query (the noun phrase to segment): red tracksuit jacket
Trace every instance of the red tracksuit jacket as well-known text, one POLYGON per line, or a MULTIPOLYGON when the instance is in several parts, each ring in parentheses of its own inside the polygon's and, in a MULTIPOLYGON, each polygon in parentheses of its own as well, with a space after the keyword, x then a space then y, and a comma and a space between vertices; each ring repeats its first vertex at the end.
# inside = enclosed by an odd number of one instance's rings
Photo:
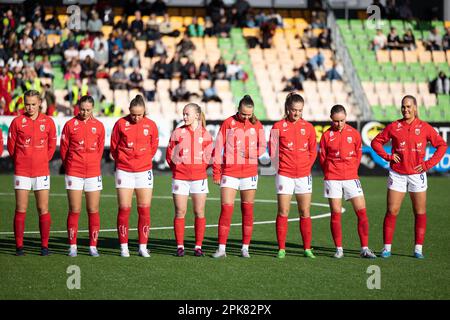
POLYGON ((244 178, 258 175, 258 162, 257 158, 261 156, 266 150, 266 143, 263 126, 258 120, 254 125, 248 120, 240 121, 237 114, 224 120, 218 133, 216 139, 216 144, 213 153, 213 176, 214 180, 219 180, 223 174, 225 175, 237 178, 244 178))
POLYGON ((140 172, 150 170, 152 169, 152 160, 157 150, 159 142, 158 133, 156 123, 145 116, 139 123, 132 123, 128 116, 127 116, 120 119, 115 123, 111 137, 110 152, 116 162, 116 168, 128 172, 140 172))
POLYGON ((83 178, 87 178, 96 177, 101 175, 101 166, 100 166, 104 148, 105 132, 103 124, 98 120, 92 117, 85 122, 75 117, 66 123, 63 129, 60 144, 60 153, 65 169, 67 175, 83 178))
POLYGON ((346 123, 342 131, 336 130, 331 127, 322 135, 320 142, 320 162, 324 175, 324 180, 344 180, 359 179, 358 174, 358 170, 362 155, 362 142, 361 137, 358 131, 346 123))
POLYGON ((285 119, 275 123, 271 130, 269 152, 272 160, 278 156, 279 162, 278 174, 292 178, 297 178, 309 176, 313 165, 317 155, 317 146, 315 129, 310 123, 302 119, 298 119, 295 123, 285 119))
POLYGON ((14 162, 15 168, 15 175, 28 177, 49 176, 49 162, 52 158, 56 148, 56 142, 57 136, 54 121, 49 117, 41 113, 37 117, 34 121, 29 117, 25 115, 21 115, 15 118, 12 122, 9 129, 7 144, 8 151, 14 162))
POLYGON ((210 163, 213 145, 212 142, 212 138, 208 131, 202 126, 200 125, 194 132, 190 126, 183 126, 175 129, 171 136, 166 153, 166 160, 172 170, 173 178, 181 180, 198 180, 207 178, 207 174, 206 170, 210 163))
POLYGON ((403 119, 395 121, 389 125, 372 140, 371 145, 375 152, 386 161, 390 161, 390 165, 391 169, 400 174, 417 174, 414 168, 422 163, 423 170, 427 171, 437 164, 443 157, 447 149, 447 145, 443 138, 435 131, 431 125, 417 118, 411 124, 407 124, 403 119), (429 160, 424 161, 426 146, 429 141, 437 149, 433 155, 429 160), (386 153, 382 146, 392 139, 392 150, 390 155, 386 153), (398 153, 401 159, 400 163, 394 163, 392 154, 398 153))

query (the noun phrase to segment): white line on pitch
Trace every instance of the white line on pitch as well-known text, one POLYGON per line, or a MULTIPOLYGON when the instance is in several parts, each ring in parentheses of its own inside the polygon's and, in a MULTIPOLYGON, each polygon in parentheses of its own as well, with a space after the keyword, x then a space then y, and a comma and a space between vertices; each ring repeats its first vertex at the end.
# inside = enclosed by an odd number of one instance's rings
MULTIPOLYGON (((254 202, 267 203, 277 203, 277 200, 265 199, 255 199, 254 202)), ((330 216, 331 214, 329 211, 328 213, 312 216, 311 215, 311 219, 318 219, 330 216)), ((158 227, 150 228, 150 230, 166 230, 173 229, 173 226, 169 226, 167 227, 158 227)), ((272 224, 276 222, 274 219, 270 221, 264 221, 254 222, 255 225, 262 224, 272 224)), ((311 205, 323 207, 328 207, 328 204, 318 203, 312 202, 311 205)), ((169 196, 154 196, 151 198, 160 199, 173 199, 169 196)), ((117 229, 101 229, 100 232, 117 232, 117 229)), ((51 231, 51 233, 67 233, 67 230, 58 230, 56 231, 51 231)), ((13 235, 15 232, 0 232, 0 235, 13 235)), ((26 231, 25 234, 39 234, 39 231, 26 231)), ((14 193, 0 193, 0 196, 10 196, 14 195, 14 193)), ((116 195, 107 194, 103 194, 102 197, 116 197, 116 195)), ((207 198, 207 200, 214 201, 219 201, 221 198, 207 198)), ((298 221, 300 218, 293 218, 288 220, 289 222, 298 221)), ((90 230, 79 230, 78 233, 88 233, 90 230)), ((51 196, 66 196, 66 194, 51 194, 51 196)), ((216 223, 215 225, 206 225, 207 228, 214 227, 219 227, 216 223)), ((234 223, 236 224, 231 224, 231 226, 241 226, 243 223, 234 223)), ((137 228, 130 228, 129 231, 137 231, 137 228)), ((190 229, 194 228, 194 226, 187 226, 184 228, 190 229)), ((291 201, 294 205, 297 201, 291 201)), ((342 208, 342 212, 345 212, 345 208, 342 208)), ((240 199, 236 199, 235 202, 240 201, 240 199)))

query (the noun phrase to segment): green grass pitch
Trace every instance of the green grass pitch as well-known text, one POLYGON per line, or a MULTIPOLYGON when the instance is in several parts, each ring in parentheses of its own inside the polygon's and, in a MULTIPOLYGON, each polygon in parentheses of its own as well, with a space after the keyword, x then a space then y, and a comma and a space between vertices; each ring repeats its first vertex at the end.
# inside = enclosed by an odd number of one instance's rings
MULTIPOLYGON (((26 257, 14 257, 15 248, 13 232, 14 199, 11 176, 2 175, 0 182, 0 299, 271 299, 450 299, 450 199, 449 195, 450 179, 442 177, 430 177, 428 193, 428 225, 424 251, 426 259, 418 260, 412 257, 414 242, 414 222, 410 201, 406 198, 399 216, 393 245, 393 256, 389 259, 364 260, 359 257, 356 217, 349 203, 344 204, 346 211, 343 215, 343 238, 345 257, 340 260, 333 259, 334 248, 329 226, 329 217, 313 219, 313 246, 317 258, 313 260, 303 257, 298 221, 289 222, 286 259, 280 260, 275 258, 277 250, 275 227, 276 210, 274 177, 260 177, 257 199, 266 201, 255 203, 255 222, 268 221, 264 224, 256 224, 250 249, 251 259, 240 259, 241 226, 231 227, 227 249, 228 258, 216 260, 210 257, 216 248, 217 227, 207 227, 203 246, 208 256, 201 258, 193 257, 194 229, 186 229, 185 236, 186 256, 182 258, 175 257, 175 244, 172 226, 173 210, 170 189, 170 175, 155 176, 154 197, 152 204, 150 241, 151 258, 145 259, 137 256, 137 231, 130 231, 130 249, 132 256, 128 259, 120 257, 115 229, 117 209, 113 177, 105 177, 101 203, 101 229, 111 229, 99 233, 100 258, 88 257, 88 233, 79 232, 79 255, 75 258, 67 257, 66 217, 67 203, 62 176, 53 176, 51 182, 50 211, 53 219, 50 243, 51 257, 39 257, 39 233, 25 234, 26 257), (69 290, 66 284, 69 275, 67 270, 73 264, 81 269, 81 289, 69 290), (372 273, 366 272, 371 265, 379 266, 381 289, 368 289, 367 282, 372 273)), ((385 209, 386 189, 386 177, 361 177, 365 194, 370 224, 370 246, 378 254, 382 246, 382 226, 385 209)), ((220 208, 219 188, 210 182, 210 193, 206 209, 207 225, 217 225, 220 208)), ((34 198, 31 196, 26 223, 26 232, 39 230, 34 198)), ((322 195, 322 177, 314 177, 313 203, 327 204, 322 195)), ((326 206, 312 205, 312 216, 329 212, 326 206)), ((87 230, 87 217, 84 212, 80 217, 80 230, 87 230)), ((241 223, 239 205, 237 203, 232 223, 241 223)), ((129 226, 136 229, 137 213, 134 207, 129 226)), ((185 226, 193 226, 193 216, 190 205, 185 226)), ((296 206, 292 204, 290 218, 298 218, 296 206)))

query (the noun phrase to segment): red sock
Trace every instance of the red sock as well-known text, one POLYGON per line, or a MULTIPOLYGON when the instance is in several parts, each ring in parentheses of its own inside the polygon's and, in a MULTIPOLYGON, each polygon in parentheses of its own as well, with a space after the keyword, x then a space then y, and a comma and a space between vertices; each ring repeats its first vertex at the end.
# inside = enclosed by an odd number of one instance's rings
POLYGON ((366 212, 366 208, 362 208, 364 209, 361 209, 356 212, 358 219, 358 235, 359 233, 361 247, 368 247, 369 227, 369 223, 368 218, 366 212))
POLYGON ((79 212, 73 212, 69 211, 68 214, 67 220, 67 224, 68 240, 70 245, 76 245, 77 243, 78 222, 79 220, 79 212))
POLYGON ((139 244, 147 244, 148 242, 150 226, 150 208, 149 206, 143 207, 139 207, 138 205, 138 230, 139 244))
POLYGON ((426 231, 426 219, 427 221, 426 213, 422 214, 416 214, 415 217, 415 244, 419 245, 423 245, 426 231))
POLYGON ((246 202, 242 202, 241 204, 242 218, 242 243, 245 245, 249 245, 251 240, 253 228, 254 205, 253 203, 246 202))
POLYGON ((174 217, 174 222, 173 220, 175 236, 177 246, 184 246, 184 238, 185 222, 185 218, 180 218, 174 217))
POLYGON ((288 229, 288 217, 286 216, 277 215, 276 222, 276 230, 278 246, 280 250, 285 249, 286 245, 286 237, 288 229))
POLYGON ((300 220, 300 230, 303 242, 303 246, 305 250, 307 249, 311 249, 312 231, 312 222, 310 217, 301 217, 300 220))
POLYGON ((41 215, 39 215, 39 222, 41 238, 41 247, 48 248, 49 236, 50 236, 51 220, 51 216, 49 212, 46 213, 41 215))
POLYGON ((204 237, 206 225, 206 219, 205 217, 201 218, 197 217, 195 219, 195 245, 201 247, 204 237))
POLYGON ((122 207, 124 208, 119 208, 117 220, 117 226, 119 241, 120 244, 127 244, 128 242, 129 217, 130 215, 131 208, 129 207, 122 207))
POLYGON ((383 234, 384 244, 392 244, 393 237, 395 229, 396 223, 396 219, 397 217, 389 212, 387 212, 384 219, 383 234))
POLYGON ((100 217, 98 212, 88 213, 89 223, 89 234, 90 246, 97 246, 97 242, 100 229, 100 217))
POLYGON ((336 247, 342 247, 342 238, 341 217, 341 212, 332 212, 331 215, 330 225, 333 238, 336 247))
POLYGON ((234 204, 222 204, 221 207, 221 211, 219 220, 218 233, 218 243, 221 244, 225 245, 227 242, 227 240, 230 228, 233 212, 234 208, 234 204))
POLYGON ((14 222, 14 232, 16 244, 16 247, 19 248, 23 247, 23 243, 24 233, 25 224, 26 212, 23 212, 15 211, 14 222))

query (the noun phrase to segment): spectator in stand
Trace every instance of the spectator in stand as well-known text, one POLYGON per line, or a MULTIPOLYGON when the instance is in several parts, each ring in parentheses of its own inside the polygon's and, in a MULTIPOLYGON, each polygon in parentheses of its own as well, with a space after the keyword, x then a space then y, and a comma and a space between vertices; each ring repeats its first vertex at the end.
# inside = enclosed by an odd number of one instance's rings
POLYGON ((211 0, 211 1, 207 7, 206 12, 207 10, 207 16, 211 17, 211 20, 214 25, 218 24, 220 22, 221 18, 224 14, 225 9, 225 5, 223 1, 221 0, 211 0))
POLYGON ((402 49, 403 47, 401 44, 400 38, 399 35, 398 35, 395 27, 392 27, 391 26, 390 31, 387 37, 387 49, 391 50, 402 49))
POLYGON ((94 55, 94 50, 90 48, 89 44, 87 43, 86 42, 82 50, 79 51, 79 57, 80 61, 84 61, 88 56, 92 59, 94 59, 95 53, 94 55))
POLYGON ((42 61, 36 63, 36 65, 35 69, 37 70, 38 74, 39 77, 50 78, 54 79, 54 73, 52 65, 50 61, 49 60, 49 56, 47 55, 45 55, 42 60, 42 61))
POLYGON ((101 32, 102 27, 103 25, 102 21, 99 17, 98 13, 94 10, 91 12, 91 16, 87 24, 87 31, 90 33, 96 33, 101 32))
POLYGON ((317 39, 317 46, 318 48, 329 49, 331 48, 331 35, 329 31, 329 29, 325 28, 319 35, 317 39))
POLYGON ((108 63, 108 59, 109 55, 108 50, 106 45, 106 48, 104 44, 102 41, 99 45, 99 48, 94 51, 94 58, 95 62, 99 65, 99 69, 101 69, 105 68, 108 63))
POLYGON ((319 49, 316 55, 315 55, 310 59, 309 60, 310 65, 312 66, 313 70, 323 70, 324 68, 325 57, 324 56, 321 50, 319 49))
POLYGON ((412 20, 414 18, 413 15, 410 2, 409 0, 404 0, 398 7, 399 17, 400 19, 408 21, 412 20))
POLYGON ((78 43, 76 42, 75 37, 73 33, 69 31, 68 36, 68 37, 64 42, 63 40, 62 47, 63 51, 65 51, 69 49, 71 47, 76 48, 78 47, 78 43))
POLYGON ((385 49, 387 44, 387 38, 383 33, 381 29, 377 29, 376 34, 373 39, 371 45, 373 50, 375 51, 385 49))
POLYGON ((311 26, 312 29, 325 29, 326 27, 325 23, 323 21, 316 11, 313 11, 311 21, 312 21, 311 26))
POLYGON ((164 19, 162 23, 160 23, 159 27, 159 31, 162 36, 177 37, 180 35, 180 31, 173 28, 169 18, 169 16, 166 12, 166 14, 164 14, 164 19))
POLYGON ((190 23, 187 28, 187 33, 189 37, 203 37, 205 33, 204 26, 198 23, 198 18, 194 16, 192 19, 191 25, 190 23))
POLYGON ((221 56, 218 61, 214 67, 213 72, 213 78, 222 80, 227 78, 227 66, 226 66, 223 58, 221 56))
POLYGON ((166 3, 162 0, 156 0, 151 6, 150 11, 158 16, 164 16, 167 12, 167 7, 166 3))
POLYGON ((237 22, 237 26, 241 28, 246 27, 246 18, 247 14, 250 9, 250 4, 245 0, 237 0, 232 7, 236 10, 235 16, 237 22))
POLYGON ((275 11, 276 10, 272 8, 270 9, 270 13, 267 17, 267 20, 272 20, 277 27, 283 28, 284 24, 283 23, 283 19, 281 15, 275 11))
POLYGON ((209 64, 207 60, 205 60, 200 64, 198 72, 198 79, 202 80, 205 79, 210 79, 212 78, 211 69, 209 64))
POLYGON ((138 38, 142 36, 143 34, 144 28, 144 24, 142 20, 141 12, 138 10, 136 10, 135 13, 135 18, 131 23, 129 28, 134 36, 138 38))
POLYGON ((167 55, 167 48, 165 44, 163 43, 161 39, 156 39, 158 40, 155 40, 152 47, 153 55, 154 56, 162 56, 167 55))
POLYGON ((188 101, 190 100, 191 96, 195 96, 199 97, 197 93, 191 93, 191 92, 187 90, 184 80, 180 80, 179 85, 179 87, 174 91, 169 90, 170 97, 173 102, 188 101))
POLYGON ((184 79, 196 79, 197 77, 197 71, 196 66, 192 58, 188 58, 186 63, 184 64, 182 64, 181 73, 181 78, 184 79))
POLYGON ((125 89, 127 89, 128 82, 128 78, 125 73, 123 65, 119 65, 116 70, 112 75, 110 79, 110 86, 112 90, 125 89))
POLYGON ((169 63, 172 75, 173 78, 177 79, 181 78, 181 71, 183 67, 182 63, 180 61, 179 54, 177 53, 175 53, 170 62, 171 63, 169 63))
POLYGON ((268 48, 272 48, 273 36, 275 35, 275 31, 277 26, 274 21, 271 19, 262 24, 260 28, 261 46, 262 49, 268 48))
POLYGON ((23 68, 24 64, 22 59, 19 56, 18 52, 16 51, 15 51, 12 56, 7 62, 9 69, 13 70, 11 69, 19 68, 19 71, 23 68))
POLYGON ((242 68, 234 58, 226 67, 226 79, 231 80, 239 80, 240 78, 240 74, 241 74, 243 70, 242 68))
POLYGON ((109 67, 113 67, 115 66, 122 65, 123 63, 123 51, 118 48, 120 47, 116 44, 114 44, 112 48, 113 49, 109 51, 110 58, 109 56, 109 67))
POLYGON ((191 40, 190 41, 189 37, 187 33, 184 33, 183 37, 177 45, 176 48, 176 53, 177 51, 180 55, 180 57, 187 57, 191 56, 194 50, 195 50, 195 46, 191 40))
POLYGON ((116 23, 114 25, 114 29, 117 30, 119 29, 124 30, 128 30, 128 27, 127 16, 123 15, 121 19, 116 23))
POLYGON ((446 29, 446 33, 444 35, 442 39, 442 42, 443 50, 450 50, 450 27, 447 27, 446 29))
POLYGON ((48 54, 50 49, 49 44, 48 44, 46 35, 43 33, 41 33, 37 38, 33 45, 34 50, 32 51, 37 55, 43 55, 48 54))
POLYGON ((143 83, 143 77, 138 67, 137 67, 135 68, 134 68, 132 73, 129 76, 128 87, 131 91, 131 89, 136 89, 140 91, 144 94, 143 83))
POLYGON ((140 57, 139 53, 136 48, 132 48, 125 53, 124 58, 124 66, 128 68, 134 68, 139 67, 141 66, 140 61, 140 57))
POLYGON ((317 81, 313 66, 308 62, 304 63, 303 63, 299 69, 298 68, 299 74, 300 82, 307 80, 317 81))
POLYGON ((202 102, 207 102, 211 101, 222 102, 222 100, 218 95, 217 91, 215 87, 215 80, 212 80, 211 83, 210 87, 203 90, 203 95, 202 102))
POLYGON ((215 34, 214 25, 210 17, 207 16, 205 19, 204 34, 209 37, 211 37, 215 34))
POLYGON ((386 16, 388 20, 398 19, 398 9, 395 3, 395 0, 387 0, 385 9, 386 11, 386 16))
POLYGON ((147 40, 155 40, 160 38, 161 37, 159 23, 156 18, 156 16, 155 14, 151 14, 148 21, 147 20, 146 28, 146 32, 147 40))
POLYGON ((304 30, 303 34, 301 38, 301 47, 304 49, 313 47, 317 47, 317 39, 314 34, 312 27, 309 24, 304 30))
POLYGON ((333 61, 333 63, 332 68, 327 71, 325 75, 325 79, 330 81, 337 80, 339 81, 342 80, 343 69, 342 65, 337 62, 338 61, 333 61))
POLYGON ((172 77, 171 67, 169 63, 167 63, 167 59, 166 56, 163 56, 155 63, 151 72, 151 78, 157 81, 160 79, 171 79, 172 77))
POLYGON ((95 61, 95 60, 91 58, 92 57, 88 55, 85 60, 81 62, 81 66, 82 70, 81 73, 81 77, 84 78, 95 77, 97 71, 98 65, 95 61))
POLYGON ((113 25, 114 21, 114 15, 112 7, 108 4, 104 7, 103 11, 102 20, 104 25, 109 25, 109 26, 113 25))
POLYGON ((447 96, 450 92, 450 81, 449 79, 443 71, 440 71, 438 77, 432 80, 429 85, 430 89, 430 93, 439 94, 447 94, 447 96))
POLYGON ((124 51, 129 50, 135 47, 135 42, 131 33, 125 30, 122 43, 123 49, 124 51))
POLYGON ((442 50, 442 37, 439 33, 439 28, 435 27, 431 29, 429 34, 426 40, 424 40, 424 44, 427 50, 442 50))
POLYGON ((229 34, 231 30, 231 26, 228 23, 226 17, 222 17, 219 22, 219 23, 216 24, 214 28, 214 34, 218 36, 219 37, 225 38, 229 37, 229 34))
POLYGON ((414 33, 413 35, 412 30, 410 27, 409 30, 408 28, 403 36, 403 40, 402 42, 404 50, 415 50, 416 48, 416 43, 414 33))
POLYGON ((48 116, 54 116, 56 112, 56 97, 54 93, 53 89, 50 84, 46 83, 43 87, 42 109, 41 112, 47 115, 48 116))

